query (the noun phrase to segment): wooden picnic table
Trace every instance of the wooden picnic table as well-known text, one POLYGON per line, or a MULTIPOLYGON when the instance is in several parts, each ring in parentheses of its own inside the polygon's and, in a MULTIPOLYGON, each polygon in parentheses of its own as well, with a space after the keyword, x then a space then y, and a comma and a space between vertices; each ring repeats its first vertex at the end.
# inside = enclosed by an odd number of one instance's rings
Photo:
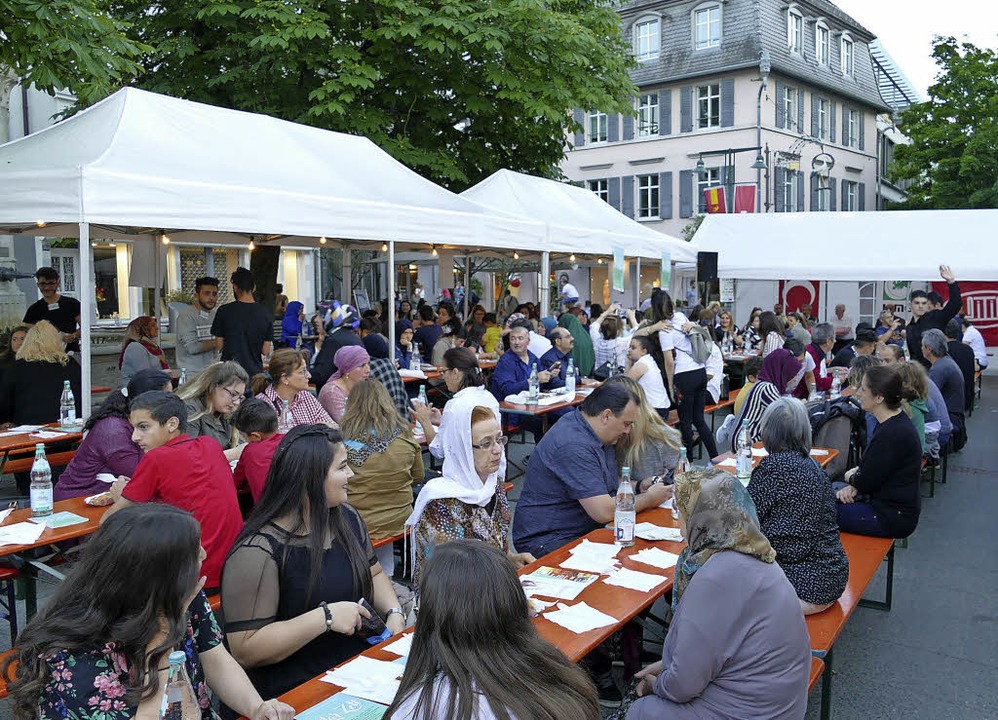
POLYGON ((51 423, 42 427, 42 431, 53 432, 60 432, 59 437, 41 438, 31 433, 19 433, 15 435, 0 435, 0 473, 20 471, 20 467, 14 471, 7 469, 8 462, 16 458, 19 464, 21 460, 29 460, 32 456, 36 445, 40 443, 46 446, 46 453, 52 447, 57 447, 79 442, 83 439, 82 428, 78 431, 61 431, 58 423, 51 423))
MULTIPOLYGON (((811 456, 822 468, 826 468, 838 455, 839 451, 833 448, 816 448, 811 449, 811 456)), ((736 472, 736 467, 729 465, 719 465, 722 461, 734 458, 735 454, 731 452, 725 452, 714 458, 713 461, 718 468, 733 474, 736 472)), ((757 467, 763 458, 753 454, 752 464, 753 468, 757 467)), ((753 449, 758 450, 765 448, 762 442, 753 443, 753 449)))

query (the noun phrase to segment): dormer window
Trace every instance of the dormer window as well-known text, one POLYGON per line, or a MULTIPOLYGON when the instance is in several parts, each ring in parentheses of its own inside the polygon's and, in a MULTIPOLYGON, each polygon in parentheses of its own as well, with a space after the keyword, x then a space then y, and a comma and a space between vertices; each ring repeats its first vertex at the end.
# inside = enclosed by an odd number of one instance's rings
POLYGON ((693 13, 694 46, 696 50, 718 47, 721 42, 722 24, 721 5, 717 3, 709 3, 696 8, 693 13))
POLYGON ((658 59, 660 55, 661 39, 661 22, 658 17, 642 19, 634 25, 633 34, 634 56, 639 62, 658 59))
POLYGON ((803 51, 803 30, 804 24, 803 19, 803 15, 797 6, 791 5, 787 12, 787 41, 790 51, 801 55, 803 51))
POLYGON ((817 21, 815 28, 815 51, 817 62, 821 65, 827 65, 829 61, 830 33, 829 28, 824 21, 817 21))
POLYGON ((847 33, 843 33, 841 40, 840 51, 840 65, 842 73, 847 76, 854 76, 854 42, 851 36, 847 33))

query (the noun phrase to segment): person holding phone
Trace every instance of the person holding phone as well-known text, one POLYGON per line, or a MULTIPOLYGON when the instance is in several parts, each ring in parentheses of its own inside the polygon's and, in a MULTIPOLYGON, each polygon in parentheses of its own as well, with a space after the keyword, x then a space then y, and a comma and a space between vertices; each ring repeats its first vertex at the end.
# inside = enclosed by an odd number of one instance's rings
POLYGON ((550 378, 547 382, 542 384, 542 389, 547 391, 556 390, 565 386, 566 382, 566 375, 569 363, 572 358, 572 352, 574 348, 574 338, 570 331, 561 327, 556 327, 550 331, 548 336, 553 346, 539 358, 539 371, 548 371, 550 378))

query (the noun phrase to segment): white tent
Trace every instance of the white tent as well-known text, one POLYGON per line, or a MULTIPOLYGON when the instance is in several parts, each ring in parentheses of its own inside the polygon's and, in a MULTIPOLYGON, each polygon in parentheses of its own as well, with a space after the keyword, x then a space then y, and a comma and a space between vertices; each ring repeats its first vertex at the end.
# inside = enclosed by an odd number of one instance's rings
POLYGON ((949 264, 960 280, 998 281, 998 257, 993 248, 994 229, 998 226, 998 210, 922 210, 908 211, 707 215, 694 238, 700 250, 718 252, 718 275, 723 278, 771 280, 791 277, 830 281, 859 281, 892 280, 931 281, 939 279, 939 264, 949 264))

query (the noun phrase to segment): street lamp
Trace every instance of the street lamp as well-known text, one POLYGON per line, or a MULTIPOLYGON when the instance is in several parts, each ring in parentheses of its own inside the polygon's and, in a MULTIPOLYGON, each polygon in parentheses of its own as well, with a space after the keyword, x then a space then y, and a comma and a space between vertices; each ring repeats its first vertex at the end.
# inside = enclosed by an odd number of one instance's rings
MULTIPOLYGON (((736 155, 743 152, 757 151, 757 156, 750 168, 757 170, 757 174, 766 169, 767 165, 760 146, 732 148, 724 150, 700 152, 696 168, 698 177, 703 178, 708 174, 703 160, 703 156, 711 156, 724 155, 723 166, 726 168, 722 182, 726 190, 727 197, 726 201, 728 212, 734 212, 734 160, 736 155)), ((760 190, 757 177, 757 212, 759 208, 759 201, 758 194, 760 190)))
POLYGON ((761 213, 761 184, 762 170, 766 169, 766 165, 761 152, 761 129, 762 103, 762 97, 767 85, 769 75, 771 71, 771 63, 768 50, 763 49, 760 56, 759 68, 760 74, 760 85, 757 100, 757 144, 760 148, 760 151, 755 163, 751 166, 757 171, 757 176, 756 183, 757 187, 756 202, 756 212, 761 213))

